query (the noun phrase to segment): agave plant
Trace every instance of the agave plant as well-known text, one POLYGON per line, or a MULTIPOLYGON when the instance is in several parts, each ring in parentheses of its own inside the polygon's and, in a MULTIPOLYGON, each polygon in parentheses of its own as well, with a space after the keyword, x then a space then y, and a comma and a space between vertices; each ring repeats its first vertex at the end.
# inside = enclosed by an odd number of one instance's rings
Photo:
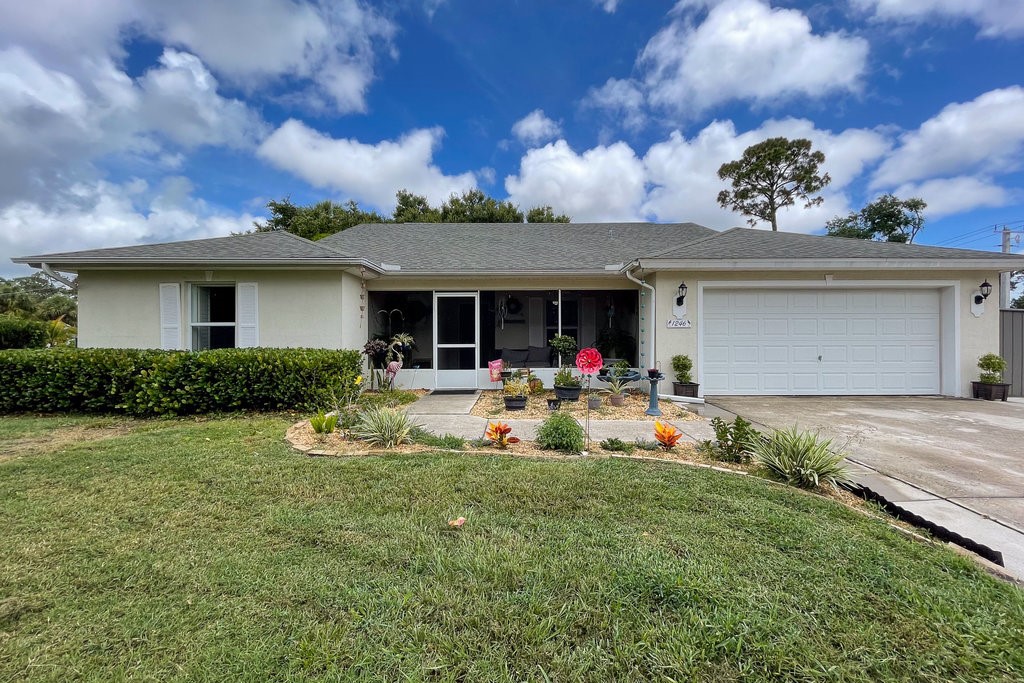
POLYGON ((836 486, 850 482, 849 472, 841 464, 845 454, 833 451, 831 439, 821 439, 818 434, 810 432, 800 432, 795 426, 785 430, 776 430, 766 437, 755 442, 752 449, 754 461, 765 467, 776 476, 789 484, 802 488, 810 489, 818 487, 822 482, 836 486))
POLYGON ((519 438, 510 436, 512 429, 507 423, 501 422, 489 423, 484 437, 489 440, 497 447, 501 449, 507 449, 508 445, 521 442, 519 438))
POLYGON ((655 423, 655 437, 659 444, 667 451, 672 449, 682 436, 682 432, 670 424, 657 421, 655 423))

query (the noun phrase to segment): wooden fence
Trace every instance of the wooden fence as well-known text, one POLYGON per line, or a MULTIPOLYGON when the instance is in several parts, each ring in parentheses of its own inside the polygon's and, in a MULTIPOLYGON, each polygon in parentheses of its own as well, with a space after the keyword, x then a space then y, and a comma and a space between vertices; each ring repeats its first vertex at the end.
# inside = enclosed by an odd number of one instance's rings
POLYGON ((1004 381, 1011 383, 1010 396, 1024 397, 1024 309, 1001 309, 1000 314, 1000 354, 1008 363, 1008 368, 1004 375, 1004 381))

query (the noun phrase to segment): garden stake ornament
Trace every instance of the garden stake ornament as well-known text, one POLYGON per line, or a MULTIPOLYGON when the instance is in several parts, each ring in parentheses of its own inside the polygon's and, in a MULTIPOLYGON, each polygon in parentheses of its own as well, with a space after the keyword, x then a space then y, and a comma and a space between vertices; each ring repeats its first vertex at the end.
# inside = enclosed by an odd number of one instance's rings
POLYGON ((590 392, 592 376, 598 373, 603 365, 603 359, 600 353, 596 348, 589 347, 580 350, 576 358, 576 367, 587 377, 587 398, 586 421, 587 450, 584 454, 590 450, 590 433, 589 429, 590 419, 590 392))

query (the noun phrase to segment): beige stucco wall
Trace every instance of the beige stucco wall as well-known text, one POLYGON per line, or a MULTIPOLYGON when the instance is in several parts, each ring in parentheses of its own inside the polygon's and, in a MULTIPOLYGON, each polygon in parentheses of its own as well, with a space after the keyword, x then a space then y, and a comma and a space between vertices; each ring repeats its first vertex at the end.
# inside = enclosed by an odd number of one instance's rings
MULTIPOLYGON (((959 395, 970 396, 970 380, 977 379, 976 359, 986 352, 999 352, 999 316, 997 295, 989 296, 983 316, 975 317, 971 312, 971 303, 974 293, 982 281, 998 282, 998 273, 984 271, 932 272, 925 271, 870 271, 833 273, 832 288, 841 288, 844 281, 936 281, 936 288, 949 281, 959 283, 959 291, 949 301, 958 305, 957 326, 958 340, 942 340, 942 355, 949 353, 958 361, 959 395), (951 343, 959 345, 959 353, 949 347, 951 343)), ((684 353, 692 358, 696 369, 701 366, 698 354, 699 284, 718 281, 801 281, 823 283, 825 272, 676 272, 664 271, 647 278, 657 288, 657 314, 653 322, 656 333, 656 355, 661 368, 669 370, 671 356, 684 353), (672 308, 678 286, 683 280, 687 285, 687 318, 693 323, 690 329, 667 329, 667 321, 673 317, 672 308)), ((944 304, 942 325, 949 314, 944 304)), ((944 377, 943 386, 949 386, 944 377)))
POLYGON ((85 347, 140 348, 160 348, 159 306, 159 284, 174 282, 181 284, 182 349, 186 347, 189 298, 188 284, 257 282, 259 321, 259 346, 269 347, 361 348, 365 340, 365 325, 360 331, 359 300, 361 287, 359 278, 337 271, 233 270, 193 271, 82 271, 79 275, 79 345, 85 347))

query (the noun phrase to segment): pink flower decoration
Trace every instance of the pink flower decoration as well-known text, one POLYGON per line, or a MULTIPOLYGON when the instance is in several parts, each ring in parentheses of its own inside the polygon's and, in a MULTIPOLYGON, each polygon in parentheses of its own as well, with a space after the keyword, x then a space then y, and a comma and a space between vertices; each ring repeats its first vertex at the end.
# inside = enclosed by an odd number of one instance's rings
POLYGON ((603 360, 599 351, 594 348, 585 348, 580 350, 576 358, 576 365, 583 374, 588 375, 592 375, 598 373, 603 365, 603 360))

